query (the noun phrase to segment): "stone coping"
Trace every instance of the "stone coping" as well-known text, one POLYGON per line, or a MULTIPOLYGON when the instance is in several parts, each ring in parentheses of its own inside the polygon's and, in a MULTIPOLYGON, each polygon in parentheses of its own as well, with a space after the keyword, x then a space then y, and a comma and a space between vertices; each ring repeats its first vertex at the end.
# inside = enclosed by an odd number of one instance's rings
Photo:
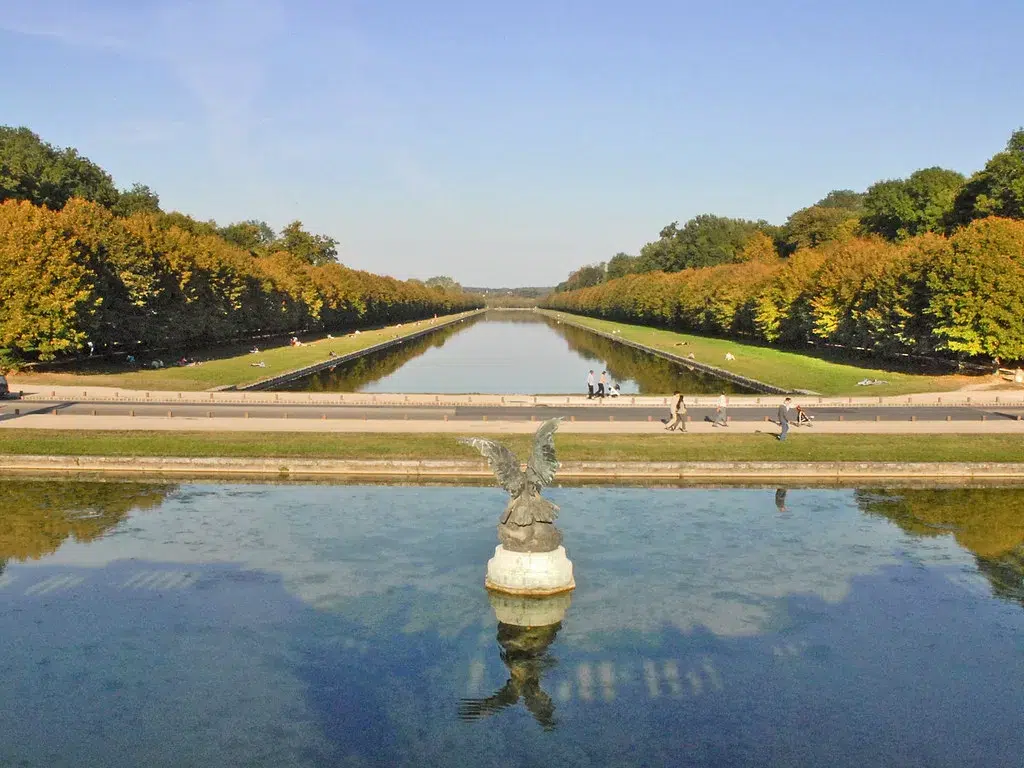
MULTIPOLYGON (((493 474, 485 462, 470 460, 353 460, 346 459, 134 457, 8 455, 0 457, 0 472, 70 472, 165 475, 232 475, 323 476, 418 479, 443 478, 491 478, 493 474)), ((833 481, 868 479, 1002 480, 1024 480, 1024 463, 909 462, 633 462, 569 461, 562 464, 558 473, 558 480, 715 480, 727 482, 800 480, 833 481)))

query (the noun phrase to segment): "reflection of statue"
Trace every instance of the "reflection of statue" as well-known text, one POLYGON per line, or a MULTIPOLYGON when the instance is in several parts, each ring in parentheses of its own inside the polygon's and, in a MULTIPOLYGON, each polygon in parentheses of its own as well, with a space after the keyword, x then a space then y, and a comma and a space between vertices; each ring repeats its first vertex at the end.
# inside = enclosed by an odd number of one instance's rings
POLYGON ((554 433, 562 419, 556 418, 544 422, 535 434, 533 449, 525 471, 520 470, 520 461, 511 450, 496 441, 480 438, 463 438, 458 441, 473 447, 486 457, 501 486, 510 493, 511 498, 498 526, 499 539, 506 550, 517 552, 546 552, 554 550, 561 544, 562 536, 554 524, 558 507, 540 496, 540 489, 552 481, 558 466, 554 446, 554 433))
POLYGON ((545 730, 553 730, 556 726, 554 701, 541 687, 541 677, 557 663, 548 651, 561 627, 561 620, 569 604, 568 594, 546 599, 526 598, 512 598, 491 593, 490 598, 498 616, 497 640, 501 648, 501 658, 509 672, 509 678, 503 687, 487 698, 460 700, 459 717, 463 720, 477 720, 497 713, 522 701, 527 709, 545 730), (531 622, 553 622, 534 627, 531 622))
POLYGON ((775 506, 779 512, 787 512, 786 499, 787 489, 783 488, 778 488, 775 493, 775 506))

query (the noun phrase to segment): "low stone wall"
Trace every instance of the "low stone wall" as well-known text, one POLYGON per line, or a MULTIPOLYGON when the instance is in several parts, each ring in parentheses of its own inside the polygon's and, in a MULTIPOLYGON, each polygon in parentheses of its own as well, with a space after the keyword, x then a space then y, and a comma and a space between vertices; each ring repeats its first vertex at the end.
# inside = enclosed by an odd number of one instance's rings
POLYGON ((541 313, 551 317, 557 317, 559 321, 621 344, 673 362, 691 369, 698 370, 720 379, 727 380, 757 392, 772 394, 796 394, 797 390, 789 390, 743 376, 724 369, 625 339, 618 335, 596 330, 586 325, 566 319, 573 316, 569 313, 556 313, 550 310, 537 310, 541 313))
POLYGON ((246 385, 237 387, 237 391, 255 391, 266 390, 360 358, 367 355, 386 350, 410 340, 430 334, 486 312, 485 308, 461 314, 453 318, 439 322, 428 327, 366 348, 274 376, 246 385))
MULTIPOLYGON (((903 462, 613 462, 569 461, 562 464, 558 472, 559 480, 577 480, 627 481, 634 480, 745 482, 774 483, 793 480, 823 482, 899 479, 914 479, 938 481, 1024 481, 1024 463, 978 463, 956 462, 907 463, 903 462)), ((387 478, 408 480, 493 478, 486 462, 473 460, 351 460, 343 459, 135 457, 0 455, 0 472, 67 473, 72 472, 146 475, 175 475, 335 476, 341 478, 387 478)))

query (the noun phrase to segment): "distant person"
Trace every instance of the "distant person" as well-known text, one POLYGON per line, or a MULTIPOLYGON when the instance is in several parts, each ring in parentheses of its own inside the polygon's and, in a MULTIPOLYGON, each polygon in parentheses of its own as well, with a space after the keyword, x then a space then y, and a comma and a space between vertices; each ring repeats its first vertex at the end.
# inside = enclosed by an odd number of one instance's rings
POLYGON ((599 380, 598 385, 597 396, 600 398, 604 398, 606 395, 606 388, 607 376, 606 371, 602 371, 599 380))
POLYGON ((595 392, 595 382, 594 371, 590 370, 587 377, 588 399, 593 399, 595 392))
POLYGON ((687 412, 683 395, 678 391, 673 394, 675 401, 671 418, 666 427, 667 431, 676 431, 677 429, 682 432, 687 432, 685 417, 687 412))
POLYGON ((736 359, 734 355, 730 352, 725 354, 725 357, 726 361, 733 361, 736 359))
POLYGON ((92 357, 94 353, 94 344, 91 340, 87 342, 87 345, 89 349, 89 356, 92 357))
POLYGON ((724 393, 719 396, 716 406, 714 417, 712 422, 713 426, 728 426, 727 415, 728 402, 727 397, 724 393))
POLYGON ((790 416, 791 398, 786 397, 778 409, 778 420, 781 430, 777 439, 782 442, 786 439, 790 426, 790 416))
POLYGON ((621 395, 620 388, 618 383, 612 383, 612 384, 609 390, 609 397, 618 397, 621 395))

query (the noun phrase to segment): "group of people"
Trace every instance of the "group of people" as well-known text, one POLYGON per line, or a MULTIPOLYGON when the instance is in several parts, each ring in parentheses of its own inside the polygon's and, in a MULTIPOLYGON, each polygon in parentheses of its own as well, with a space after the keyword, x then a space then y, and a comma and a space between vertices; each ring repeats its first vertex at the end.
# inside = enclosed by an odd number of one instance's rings
POLYGON ((607 371, 602 371, 599 378, 596 382, 596 391, 595 388, 595 374, 594 370, 590 370, 587 377, 588 399, 592 399, 596 397, 603 398, 606 396, 617 397, 621 394, 619 385, 616 383, 612 383, 609 389, 606 390, 607 380, 607 371))
MULTIPOLYGON (((800 405, 794 406, 790 397, 786 397, 777 409, 777 422, 780 427, 780 433, 776 436, 779 441, 785 441, 792 423, 799 425, 811 423, 812 417, 800 405)), ((675 431, 686 432, 686 418, 687 410, 684 397, 680 392, 676 391, 673 395, 674 401, 670 417, 663 420, 666 431, 675 431)), ((724 393, 719 396, 713 415, 706 418, 711 422, 713 427, 729 427, 727 413, 728 399, 724 393)))

